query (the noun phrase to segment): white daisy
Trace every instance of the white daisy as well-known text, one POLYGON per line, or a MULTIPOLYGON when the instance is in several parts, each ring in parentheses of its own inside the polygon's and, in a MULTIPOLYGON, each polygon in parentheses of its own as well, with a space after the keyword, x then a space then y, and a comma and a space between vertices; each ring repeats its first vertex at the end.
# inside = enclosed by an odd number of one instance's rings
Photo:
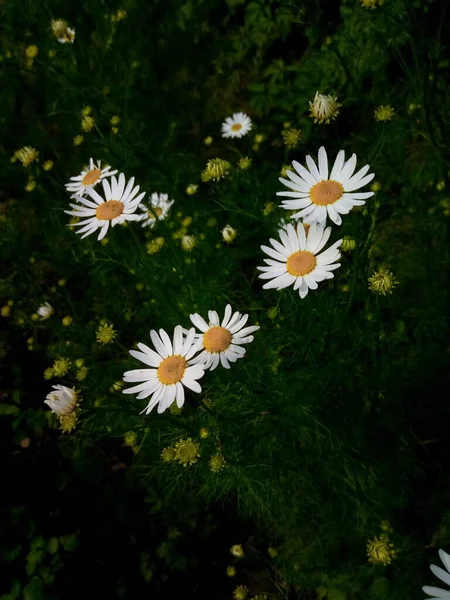
POLYGON ((296 228, 291 224, 277 232, 282 243, 274 239, 270 239, 271 247, 261 245, 261 249, 271 258, 263 259, 267 266, 257 268, 262 272, 258 277, 272 280, 263 285, 264 289, 274 288, 280 290, 294 284, 294 289, 299 291, 300 298, 304 298, 310 289, 314 290, 318 288, 318 282, 335 277, 331 271, 341 266, 336 261, 341 257, 338 248, 342 242, 341 238, 326 250, 319 254, 330 237, 331 227, 325 229, 322 224, 312 223, 306 237, 304 225, 298 224, 296 228))
POLYGON ((348 214, 354 206, 365 204, 365 199, 371 197, 375 192, 354 192, 368 183, 374 178, 374 173, 366 175, 370 168, 367 164, 354 175, 357 157, 354 153, 346 163, 344 150, 339 151, 330 173, 328 167, 328 160, 325 148, 321 147, 318 154, 318 168, 310 156, 306 157, 308 170, 296 161, 291 162, 296 172, 295 173, 289 169, 286 173, 289 179, 279 178, 279 181, 292 191, 277 192, 277 196, 286 196, 295 199, 282 201, 282 208, 287 210, 302 209, 294 214, 292 218, 304 218, 324 223, 328 216, 337 226, 342 223, 340 214, 348 214))
MULTIPOLYGON (((430 569, 434 575, 450 587, 450 555, 440 548, 439 555, 444 566, 445 566, 446 570, 431 564, 430 569)), ((432 586, 423 586, 422 589, 425 593, 433 597, 431 598, 427 598, 427 600, 437 600, 450 599, 450 590, 446 590, 432 586)))
POLYGON ((40 320, 45 320, 51 317, 54 313, 54 308, 47 302, 44 303, 44 304, 40 306, 37 310, 37 314, 40 316, 40 320))
POLYGON ((232 117, 227 117, 223 123, 221 129, 222 133, 222 137, 227 138, 240 138, 244 136, 251 130, 252 126, 252 122, 249 116, 242 112, 237 112, 239 113, 234 113, 232 117))
POLYGON ((78 400, 78 396, 76 391, 63 385, 52 385, 54 391, 48 394, 44 403, 48 405, 54 413, 55 413, 59 416, 65 416, 70 414, 75 410, 78 400))
POLYGON ((117 173, 117 170, 112 171, 110 166, 101 167, 101 162, 99 159, 96 163, 91 157, 90 162, 88 167, 81 171, 80 175, 70 178, 70 182, 65 185, 67 191, 72 193, 72 195, 84 196, 88 189, 95 187, 102 179, 113 176, 117 173))
POLYGON ((183 385, 197 393, 201 392, 201 387, 197 381, 204 376, 204 370, 202 365, 193 365, 192 358, 196 351, 195 341, 195 329, 191 328, 184 339, 182 326, 176 326, 173 335, 173 344, 166 332, 160 328, 159 334, 154 330, 150 330, 150 336, 156 351, 141 343, 137 344, 140 351, 130 350, 130 354, 152 368, 133 370, 124 373, 123 380, 128 383, 133 382, 143 382, 133 387, 123 390, 123 393, 138 393, 137 399, 142 399, 152 395, 151 399, 146 408, 142 412, 149 414, 154 407, 158 404, 158 413, 164 412, 175 400, 179 408, 183 407, 185 395, 183 385))
POLYGON ((139 186, 134 187, 134 179, 132 177, 125 188, 125 175, 121 173, 118 180, 114 175, 111 180, 111 185, 106 178, 102 182, 104 198, 91 188, 86 189, 92 200, 79 196, 75 196, 76 200, 85 206, 70 204, 75 210, 65 212, 70 215, 84 219, 79 222, 68 226, 84 226, 76 232, 82 234, 82 239, 100 228, 98 240, 104 239, 110 224, 113 228, 116 224, 122 224, 126 221, 139 220, 140 216, 134 213, 145 195, 145 191, 138 195, 139 186))
POLYGON ((246 349, 240 345, 250 343, 255 339, 251 334, 258 330, 259 326, 244 327, 248 319, 248 314, 242 315, 238 312, 232 313, 232 307, 228 304, 225 309, 225 314, 221 324, 217 311, 208 311, 208 324, 198 313, 190 314, 190 320, 202 333, 196 335, 195 349, 201 353, 193 359, 193 363, 202 363, 206 369, 214 370, 220 362, 224 368, 230 368, 230 362, 234 363, 245 355, 246 349))
POLYGON ((142 221, 142 227, 148 227, 152 228, 158 220, 162 220, 166 218, 169 211, 175 200, 169 200, 168 194, 164 194, 152 193, 150 200, 150 207, 144 206, 142 203, 139 207, 142 212, 139 216, 139 220, 142 221))

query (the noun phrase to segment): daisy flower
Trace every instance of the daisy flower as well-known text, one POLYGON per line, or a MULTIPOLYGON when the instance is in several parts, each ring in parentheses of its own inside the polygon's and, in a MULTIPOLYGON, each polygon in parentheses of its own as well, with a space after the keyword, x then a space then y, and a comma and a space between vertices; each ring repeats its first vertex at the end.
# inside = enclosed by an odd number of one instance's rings
POLYGON ((244 136, 251 130, 252 126, 252 122, 249 116, 242 112, 237 112, 239 113, 234 113, 232 117, 227 117, 223 123, 221 129, 222 133, 222 137, 227 138, 240 138, 244 136))
POLYGON ((54 391, 48 394, 44 403, 48 405, 54 413, 55 413, 59 416, 65 416, 71 414, 76 408, 78 400, 78 396, 76 391, 63 385, 52 385, 54 391))
POLYGON ((325 148, 321 147, 318 153, 318 168, 310 155, 306 157, 308 169, 303 166, 296 161, 291 162, 295 172, 288 170, 286 174, 289 179, 279 178, 279 181, 292 191, 277 192, 277 196, 286 196, 295 199, 289 200, 283 200, 281 207, 287 210, 300 209, 292 218, 305 218, 324 223, 328 216, 337 226, 342 223, 341 214, 348 214, 354 206, 365 204, 365 200, 373 195, 373 192, 354 192, 371 181, 374 177, 374 173, 367 175, 370 167, 366 165, 355 174, 357 156, 353 154, 350 159, 345 162, 345 154, 343 150, 339 151, 330 173, 329 171, 327 154, 325 148))
POLYGON ((95 162, 91 157, 89 165, 78 175, 70 178, 70 182, 65 185, 67 191, 72 193, 73 195, 84 196, 88 189, 95 187, 103 178, 114 176, 117 172, 117 170, 112 171, 110 166, 101 167, 101 161, 99 160, 95 162))
POLYGON ((179 409, 183 406, 185 397, 184 386, 197 393, 201 392, 201 387, 197 380, 203 377, 204 373, 203 365, 194 365, 191 359, 196 352, 195 337, 195 329, 191 328, 184 338, 182 326, 175 326, 172 342, 164 330, 160 329, 159 334, 154 330, 150 330, 150 336, 156 351, 141 343, 137 344, 140 351, 130 350, 130 354, 152 368, 132 370, 124 373, 123 380, 128 383, 141 382, 136 385, 123 391, 123 393, 138 393, 137 399, 146 398, 151 395, 150 401, 144 411, 148 415, 154 407, 158 405, 157 412, 161 413, 171 406, 175 399, 179 409))
POLYGON ((37 314, 39 315, 41 321, 42 320, 46 320, 51 317, 54 313, 54 308, 47 302, 44 303, 44 304, 40 306, 37 310, 37 314))
POLYGON ((142 227, 154 227, 156 221, 165 219, 170 209, 174 202, 174 200, 169 200, 168 194, 164 194, 152 193, 150 200, 150 207, 142 205, 139 207, 142 212, 139 219, 142 223, 142 227))
POLYGON ((82 239, 100 228, 98 240, 104 239, 110 224, 113 228, 117 224, 122 224, 126 221, 139 220, 139 215, 133 214, 145 195, 145 191, 138 195, 139 186, 134 187, 134 178, 130 179, 125 188, 125 177, 122 172, 118 179, 113 175, 111 183, 105 178, 102 182, 104 197, 101 196, 91 187, 86 190, 92 200, 79 196, 75 196, 76 200, 85 206, 70 204, 74 211, 65 211, 69 215, 85 219, 77 223, 69 224, 69 226, 84 226, 76 232, 82 234, 82 239))
POLYGON ((251 343, 254 338, 251 334, 258 330, 259 326, 244 327, 248 319, 248 314, 241 315, 238 311, 233 314, 231 305, 227 304, 224 317, 221 323, 217 311, 208 311, 208 322, 196 313, 190 315, 190 320, 202 333, 196 335, 195 351, 201 351, 199 355, 194 358, 194 363, 202 363, 205 369, 214 370, 220 362, 224 368, 230 368, 230 364, 243 357, 247 351, 241 345, 251 343))
MULTIPOLYGON (((430 569, 434 575, 450 587, 450 555, 440 548, 439 555, 441 560, 446 570, 431 564, 430 569)), ((450 590, 446 590, 432 586, 423 586, 422 588, 423 592, 433 597, 426 600, 437 600, 450 599, 450 590)))
POLYGON ((322 224, 312 223, 306 237, 304 225, 298 224, 296 228, 290 224, 277 232, 282 243, 274 239, 270 239, 271 247, 261 245, 261 249, 271 258, 263 259, 267 266, 257 268, 262 272, 259 278, 272 280, 263 285, 264 289, 274 288, 280 290, 294 284, 294 290, 299 290, 300 297, 304 298, 307 294, 309 289, 314 290, 318 288, 318 282, 334 277, 332 271, 338 268, 340 264, 335 262, 341 257, 338 248, 342 242, 341 238, 326 250, 321 252, 330 237, 331 227, 325 229, 322 224))

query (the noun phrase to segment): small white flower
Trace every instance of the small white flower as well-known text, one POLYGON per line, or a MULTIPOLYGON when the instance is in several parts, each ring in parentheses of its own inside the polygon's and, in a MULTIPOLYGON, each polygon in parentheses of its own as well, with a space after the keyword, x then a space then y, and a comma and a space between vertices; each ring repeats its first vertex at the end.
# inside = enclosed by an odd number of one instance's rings
POLYGON ((217 311, 208 311, 208 324, 198 313, 190 314, 190 320, 202 333, 196 335, 195 349, 201 353, 194 358, 192 362, 203 364, 205 369, 214 370, 220 362, 224 368, 230 368, 230 364, 243 357, 247 351, 241 344, 247 344, 252 342, 254 338, 251 334, 258 330, 259 326, 244 327, 248 319, 248 314, 242 315, 238 312, 232 313, 232 307, 228 304, 225 309, 225 314, 221 324, 217 311))
POLYGON ((318 153, 318 168, 310 156, 306 156, 307 169, 296 161, 291 162, 296 172, 290 170, 286 171, 288 179, 280 178, 278 180, 292 191, 277 192, 277 196, 286 196, 295 199, 282 201, 281 207, 287 210, 301 209, 291 217, 303 219, 325 223, 328 216, 337 226, 342 223, 341 214, 348 214, 354 206, 366 204, 364 200, 374 195, 374 191, 358 193, 354 191, 361 188, 374 178, 374 173, 366 175, 370 168, 367 164, 354 175, 357 158, 355 153, 346 163, 344 150, 339 151, 330 174, 328 167, 328 160, 325 148, 321 147, 318 153))
POLYGON ((131 178, 126 186, 125 176, 122 172, 117 180, 114 175, 111 179, 111 186, 107 178, 102 181, 104 198, 91 188, 86 189, 88 194, 92 200, 79 196, 75 196, 76 201, 84 206, 69 204, 75 210, 63 212, 85 220, 68 226, 83 226, 76 233, 83 233, 82 238, 87 236, 100 229, 98 240, 104 239, 110 224, 113 228, 116 224, 122 224, 126 221, 137 221, 140 217, 134 213, 145 195, 145 191, 138 195, 139 185, 134 187, 134 178, 131 178))
POLYGON ((227 225, 223 228, 222 233, 223 240, 227 243, 229 243, 233 242, 236 237, 237 233, 237 232, 234 228, 229 225, 227 225))
POLYGON ((67 22, 62 19, 55 19, 51 21, 51 26, 53 35, 57 38, 58 42, 63 43, 73 43, 75 39, 75 29, 69 27, 67 22))
POLYGON ((67 27, 67 28, 64 34, 60 37, 59 37, 57 41, 61 43, 74 43, 75 39, 75 29, 73 28, 67 27))
POLYGON ((310 227, 306 237, 304 224, 299 223, 296 228, 290 224, 277 232, 282 243, 274 239, 270 239, 271 247, 261 245, 261 249, 271 258, 263 259, 267 266, 257 268, 262 272, 259 278, 272 280, 263 285, 264 289, 274 288, 280 290, 289 286, 293 285, 295 290, 299 290, 300 297, 304 298, 308 293, 309 289, 314 290, 318 288, 318 282, 335 277, 332 271, 340 267, 340 264, 335 262, 341 257, 338 248, 342 242, 341 238, 326 250, 320 253, 331 235, 331 227, 324 229, 323 225, 313 223, 310 227))
POLYGON ((129 350, 131 355, 152 368, 127 371, 123 376, 123 380, 128 383, 141 382, 137 385, 122 391, 125 393, 138 393, 137 399, 142 399, 152 395, 151 399, 147 406, 142 412, 149 414, 154 407, 158 406, 157 413, 163 413, 175 400, 179 409, 183 406, 185 397, 184 386, 197 393, 201 392, 201 387, 197 381, 203 377, 204 370, 202 365, 194 365, 191 359, 197 350, 194 344, 195 334, 195 329, 191 328, 184 339, 183 334, 183 328, 179 325, 174 328, 173 343, 163 329, 159 329, 159 334, 154 330, 150 330, 150 336, 156 351, 141 343, 137 344, 140 351, 129 350))
MULTIPOLYGON (((439 555, 441 560, 446 570, 431 564, 430 569, 434 575, 450 587, 450 555, 440 548, 439 555)), ((446 590, 432 586, 422 586, 422 591, 433 597, 426 600, 450 600, 450 590, 446 590)))
POLYGON ((37 313, 40 317, 40 320, 45 320, 51 317, 54 313, 54 308, 47 302, 44 303, 44 304, 37 309, 37 313))
POLYGON ((48 394, 44 402, 51 408, 51 410, 59 416, 63 416, 71 414, 75 410, 78 400, 78 396, 76 391, 63 385, 55 385, 53 386, 54 391, 48 394))
POLYGON ((91 157, 89 166, 82 170, 79 175, 70 178, 70 182, 65 185, 67 191, 72 193, 72 198, 76 195, 84 197, 88 189, 95 187, 102 179, 111 177, 117 173, 117 170, 112 171, 110 166, 106 166, 102 168, 100 159, 95 162, 91 157))
POLYGON ((335 119, 339 112, 341 105, 337 102, 337 98, 330 95, 319 94, 317 91, 313 102, 309 102, 311 114, 310 115, 314 120, 315 123, 321 123, 329 124, 331 120, 335 119))
POLYGON ((237 112, 231 117, 227 117, 222 125, 221 132, 222 130, 222 137, 227 138, 240 138, 244 136, 251 130, 252 126, 252 122, 249 116, 242 112, 237 112))
POLYGON ((171 207, 174 203, 174 200, 169 200, 168 194, 164 194, 152 193, 150 200, 150 206, 148 207, 142 204, 138 208, 143 212, 139 216, 139 220, 142 221, 142 227, 154 227, 157 221, 165 219, 171 207))

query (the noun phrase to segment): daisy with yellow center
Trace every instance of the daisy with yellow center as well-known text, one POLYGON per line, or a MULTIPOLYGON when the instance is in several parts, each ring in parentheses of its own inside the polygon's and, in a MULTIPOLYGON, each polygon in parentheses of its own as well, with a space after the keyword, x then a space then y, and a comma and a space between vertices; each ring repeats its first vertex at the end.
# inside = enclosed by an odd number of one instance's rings
POLYGON ((241 345, 251 343, 254 338, 251 334, 258 330, 259 326, 244 327, 248 319, 248 314, 242 315, 238 312, 233 313, 229 303, 225 309, 224 317, 221 323, 217 311, 208 311, 208 323, 197 313, 190 315, 190 320, 202 333, 197 335, 194 346, 195 350, 201 353, 193 359, 194 364, 201 363, 205 369, 214 370, 221 363, 224 368, 230 368, 230 362, 234 363, 245 355, 246 349, 241 345))
POLYGON ((89 166, 82 170, 80 174, 71 178, 69 183, 65 185, 67 191, 71 193, 72 195, 85 196, 87 190, 96 186, 102 179, 111 177, 117 173, 117 170, 112 171, 110 166, 106 166, 102 168, 100 159, 95 162, 91 157, 89 166))
POLYGON ((234 113, 232 117, 227 117, 223 123, 221 129, 222 133, 222 137, 227 138, 241 138, 247 134, 248 134, 252 127, 252 122, 249 116, 242 112, 237 112, 239 113, 234 113))
POLYGON ((142 203, 139 208, 143 212, 140 216, 140 221, 142 221, 142 227, 148 227, 153 228, 158 220, 163 220, 166 218, 171 207, 174 203, 174 200, 169 200, 168 194, 164 194, 152 193, 150 200, 150 207, 144 206, 142 203))
POLYGON ((84 206, 70 204, 74 211, 64 211, 70 215, 83 219, 76 223, 69 223, 69 226, 82 226, 76 233, 83 234, 82 239, 100 229, 97 240, 101 240, 105 237, 110 225, 113 227, 118 224, 122 224, 126 221, 134 221, 139 220, 139 216, 134 213, 145 195, 145 191, 138 195, 139 186, 134 186, 134 178, 131 178, 126 186, 125 174, 121 173, 118 179, 113 175, 111 185, 107 179, 103 179, 102 183, 103 189, 103 198, 91 187, 86 190, 91 199, 76 195, 75 200, 84 206))
POLYGON ((367 164, 354 175, 357 158, 355 153, 346 162, 344 150, 339 151, 330 173, 329 171, 327 154, 325 148, 321 147, 318 153, 318 167, 310 156, 306 157, 308 169, 303 166, 296 161, 291 162, 295 171, 286 171, 289 179, 279 178, 280 182, 284 184, 290 191, 277 192, 277 196, 285 196, 294 199, 282 201, 281 207, 287 210, 302 209, 292 215, 292 218, 304 218, 309 221, 324 223, 328 216, 337 226, 342 224, 341 214, 348 214, 353 207, 365 204, 365 199, 373 196, 373 192, 355 192, 374 179, 374 174, 367 174, 370 168, 367 164))
POLYGON ((159 334, 154 330, 150 330, 150 336, 156 351, 141 343, 137 344, 140 351, 130 350, 130 354, 152 368, 146 369, 139 369, 125 372, 123 378, 125 382, 130 383, 141 382, 136 385, 123 391, 123 393, 138 393, 137 399, 146 398, 151 395, 150 401, 143 411, 148 415, 156 405, 158 413, 162 413, 176 401, 179 408, 183 406, 185 397, 184 386, 197 393, 201 392, 201 387, 197 381, 203 377, 204 373, 203 365, 194 364, 192 358, 198 349, 195 343, 195 329, 191 328, 184 338, 182 326, 176 326, 174 332, 172 341, 164 330, 160 329, 159 334))
POLYGON ((339 247, 343 239, 336 242, 326 250, 321 252, 330 237, 331 227, 325 229, 322 224, 312 223, 306 236, 303 224, 298 224, 296 228, 290 224, 285 228, 278 231, 280 242, 274 239, 270 239, 271 247, 261 245, 261 249, 271 258, 263 259, 267 266, 257 268, 262 272, 258 277, 271 280, 263 285, 264 289, 274 288, 279 290, 294 285, 294 290, 298 290, 302 299, 308 294, 309 289, 314 290, 318 288, 318 282, 335 277, 332 272, 341 266, 336 262, 340 257, 339 247))

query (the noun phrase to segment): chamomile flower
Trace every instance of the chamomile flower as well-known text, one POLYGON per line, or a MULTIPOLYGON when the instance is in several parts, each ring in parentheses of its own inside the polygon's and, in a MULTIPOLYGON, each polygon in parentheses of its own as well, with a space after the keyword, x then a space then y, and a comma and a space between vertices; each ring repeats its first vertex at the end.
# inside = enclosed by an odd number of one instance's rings
POLYGON ((232 117, 227 117, 223 123, 221 129, 222 133, 222 137, 227 138, 240 138, 244 136, 251 130, 252 126, 252 122, 249 116, 242 112, 237 112, 239 113, 234 113, 232 117))
POLYGON ((354 175, 357 158, 355 153, 346 162, 344 150, 339 151, 330 173, 327 155, 325 148, 321 147, 318 153, 318 168, 310 155, 306 157, 308 169, 303 166, 296 161, 291 162, 295 171, 286 171, 289 179, 279 178, 280 182, 284 184, 290 191, 277 192, 277 196, 285 196, 294 199, 290 200, 283 200, 281 207, 287 210, 301 209, 291 217, 294 218, 305 218, 309 221, 325 222, 328 216, 337 226, 342 223, 341 214, 348 214, 353 207, 365 204, 365 200, 373 195, 373 192, 355 192, 374 179, 374 174, 367 174, 370 168, 367 164, 354 175))
POLYGON ((55 312, 53 307, 47 302, 44 303, 44 304, 40 306, 37 310, 37 314, 39 315, 41 321, 42 320, 46 320, 51 317, 54 313, 55 312))
POLYGON ((191 322, 200 330, 202 334, 197 334, 194 346, 196 352, 200 350, 200 354, 193 359, 194 364, 202 363, 205 369, 214 370, 221 363, 224 368, 230 368, 230 362, 234 363, 245 355, 246 349, 241 346, 252 342, 254 338, 251 334, 258 330, 259 326, 244 327, 248 319, 248 314, 242 315, 238 312, 233 313, 229 303, 225 309, 224 317, 221 323, 217 311, 208 311, 208 322, 196 313, 190 315, 191 322))
POLYGON ((100 160, 96 161, 90 158, 89 166, 82 170, 80 174, 74 177, 71 177, 69 183, 65 184, 66 190, 73 195, 84 196, 88 189, 95 187, 102 179, 111 177, 117 173, 117 170, 112 171, 110 166, 107 165, 102 168, 100 160))
POLYGON ((164 194, 152 193, 150 200, 150 207, 141 204, 139 208, 141 210, 140 221, 142 221, 142 227, 154 227, 157 221, 165 219, 171 207, 174 203, 174 200, 169 200, 168 194, 164 194))
MULTIPOLYGON (((439 556, 446 570, 434 565, 429 566, 432 573, 447 585, 450 586, 450 555, 440 548, 439 552, 439 556)), ((423 592, 433 597, 426 600, 435 600, 450 599, 450 590, 446 590, 432 586, 423 586, 422 588, 423 592)))
POLYGON ((270 239, 271 247, 261 245, 261 249, 271 258, 263 259, 267 266, 257 268, 262 272, 258 277, 271 280, 263 285, 264 289, 274 288, 280 290, 289 286, 293 285, 295 290, 299 290, 300 297, 304 298, 308 293, 309 289, 314 290, 318 288, 318 282, 335 277, 331 272, 341 266, 336 262, 340 257, 339 247, 343 240, 336 242, 326 250, 321 252, 330 237, 331 227, 325 229, 322 224, 313 223, 310 227, 306 237, 304 225, 298 224, 296 228, 291 224, 277 232, 282 243, 274 239, 270 239))
POLYGON ((134 186, 134 178, 131 178, 126 186, 125 176, 122 172, 118 179, 113 175, 111 185, 107 179, 103 179, 102 184, 104 197, 100 196, 92 187, 86 190, 91 199, 80 196, 75 196, 76 201, 84 206, 70 204, 74 211, 64 211, 68 214, 83 219, 76 223, 69 223, 69 226, 83 226, 77 231, 83 238, 100 229, 98 237, 99 242, 106 236, 110 223, 112 227, 118 224, 122 224, 126 221, 138 221, 140 216, 134 213, 145 195, 145 191, 138 195, 139 186, 134 186))
POLYGON ((52 32, 56 39, 61 43, 73 43, 75 39, 75 30, 69 27, 67 22, 62 19, 55 19, 51 21, 51 26, 52 32))
POLYGON ((339 109, 342 105, 337 102, 337 98, 330 95, 320 94, 316 92, 313 102, 309 102, 311 119, 312 117, 315 123, 323 124, 329 124, 331 120, 334 120, 339 113, 339 109))
POLYGON ((59 416, 65 416, 71 414, 76 408, 78 400, 78 396, 76 391, 63 385, 52 385, 54 391, 48 394, 44 403, 48 405, 54 413, 55 413, 59 416))
POLYGON ((140 351, 130 350, 130 354, 152 368, 132 370, 125 372, 123 378, 125 382, 130 383, 141 382, 136 385, 123 391, 123 393, 138 393, 137 399, 146 398, 151 395, 150 401, 144 411, 148 415, 156 405, 158 413, 163 413, 175 400, 179 409, 183 406, 185 397, 184 386, 197 393, 201 392, 201 388, 197 380, 202 378, 204 374, 203 365, 193 364, 192 358, 196 351, 197 347, 195 343, 195 329, 191 328, 184 338, 182 326, 175 326, 172 342, 164 330, 160 329, 159 334, 154 330, 150 330, 150 336, 156 351, 141 343, 137 344, 140 351))

